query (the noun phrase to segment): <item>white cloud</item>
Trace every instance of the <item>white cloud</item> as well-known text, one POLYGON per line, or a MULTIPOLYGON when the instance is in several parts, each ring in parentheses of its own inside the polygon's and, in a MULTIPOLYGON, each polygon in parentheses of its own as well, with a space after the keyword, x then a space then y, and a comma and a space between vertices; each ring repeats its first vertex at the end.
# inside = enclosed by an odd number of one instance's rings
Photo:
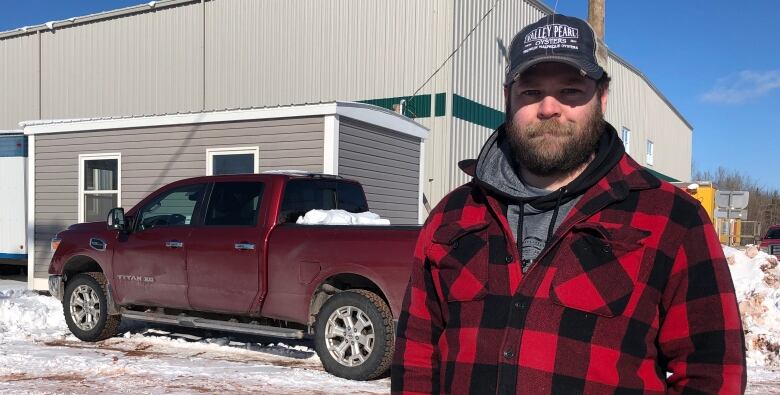
POLYGON ((705 102, 727 104, 737 104, 766 95, 773 90, 780 88, 780 70, 761 71, 745 70, 720 79, 714 87, 700 96, 700 99, 705 102))

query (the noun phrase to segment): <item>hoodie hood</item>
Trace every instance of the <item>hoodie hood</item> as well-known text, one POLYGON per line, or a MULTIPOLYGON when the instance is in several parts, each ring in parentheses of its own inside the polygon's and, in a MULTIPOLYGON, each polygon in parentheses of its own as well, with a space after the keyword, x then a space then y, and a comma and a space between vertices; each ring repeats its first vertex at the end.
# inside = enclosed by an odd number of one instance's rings
POLYGON ((624 148, 613 126, 604 121, 604 130, 598 142, 596 156, 579 176, 563 188, 542 196, 538 196, 538 191, 530 190, 520 178, 516 170, 517 166, 513 158, 511 145, 506 137, 505 123, 498 127, 482 148, 475 164, 474 173, 475 181, 483 187, 512 202, 520 204, 530 204, 534 209, 545 211, 566 203, 581 195, 590 187, 595 184, 611 170, 620 160, 624 153, 624 148))

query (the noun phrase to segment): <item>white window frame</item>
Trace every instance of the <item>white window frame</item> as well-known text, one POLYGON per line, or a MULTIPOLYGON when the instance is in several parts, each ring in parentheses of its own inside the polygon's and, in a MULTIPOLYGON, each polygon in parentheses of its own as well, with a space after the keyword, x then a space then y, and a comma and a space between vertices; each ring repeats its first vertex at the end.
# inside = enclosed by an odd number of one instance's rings
POLYGON ((122 175, 121 170, 122 164, 121 157, 121 153, 98 153, 96 154, 80 154, 78 157, 79 162, 78 167, 78 222, 81 223, 85 222, 84 198, 86 194, 117 194, 117 204, 120 208, 122 205, 121 195, 122 175), (86 192, 84 189, 84 177, 85 161, 92 160, 110 160, 115 158, 117 161, 117 190, 99 190, 86 192))
POLYGON ((648 139, 646 145, 646 164, 649 165, 653 165, 654 163, 654 142, 648 139))
POLYGON ((621 129, 621 139, 623 143, 625 151, 625 153, 630 155, 631 130, 624 126, 621 129))
POLYGON ((254 146, 252 147, 237 147, 215 148, 208 148, 206 151, 206 175, 209 176, 213 175, 213 160, 214 156, 225 155, 252 154, 254 158, 254 172, 255 174, 259 173, 259 146, 254 146))

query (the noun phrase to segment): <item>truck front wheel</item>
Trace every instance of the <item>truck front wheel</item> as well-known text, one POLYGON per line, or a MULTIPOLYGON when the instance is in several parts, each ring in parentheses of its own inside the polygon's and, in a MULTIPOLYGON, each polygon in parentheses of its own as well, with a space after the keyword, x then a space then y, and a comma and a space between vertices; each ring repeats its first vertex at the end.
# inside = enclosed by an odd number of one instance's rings
POLYGON ((369 380, 379 377, 387 371, 391 363, 394 344, 394 331, 391 311, 383 299, 376 294, 366 290, 348 290, 337 294, 328 299, 317 315, 315 326, 315 347, 326 371, 336 376, 354 380, 369 380))
POLYGON ((89 272, 76 275, 67 283, 62 301, 65 319, 68 327, 73 334, 82 341, 94 342, 106 339, 115 335, 121 319, 120 315, 108 315, 108 306, 106 292, 107 282, 102 272, 89 272))

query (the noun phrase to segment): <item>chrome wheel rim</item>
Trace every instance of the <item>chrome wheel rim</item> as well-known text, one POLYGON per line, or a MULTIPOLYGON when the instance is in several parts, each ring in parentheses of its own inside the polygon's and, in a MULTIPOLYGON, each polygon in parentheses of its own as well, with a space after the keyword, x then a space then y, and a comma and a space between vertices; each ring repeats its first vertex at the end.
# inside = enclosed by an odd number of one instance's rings
POLYGON ((355 306, 344 306, 334 311, 328 319, 325 329, 325 338, 326 346, 331 356, 342 365, 352 367, 363 364, 369 357, 374 349, 375 335, 373 324, 365 312, 355 306))
POLYGON ((71 319, 78 328, 84 331, 89 331, 95 328, 100 318, 100 301, 98 295, 93 288, 86 285, 80 285, 71 293, 69 306, 71 319))

